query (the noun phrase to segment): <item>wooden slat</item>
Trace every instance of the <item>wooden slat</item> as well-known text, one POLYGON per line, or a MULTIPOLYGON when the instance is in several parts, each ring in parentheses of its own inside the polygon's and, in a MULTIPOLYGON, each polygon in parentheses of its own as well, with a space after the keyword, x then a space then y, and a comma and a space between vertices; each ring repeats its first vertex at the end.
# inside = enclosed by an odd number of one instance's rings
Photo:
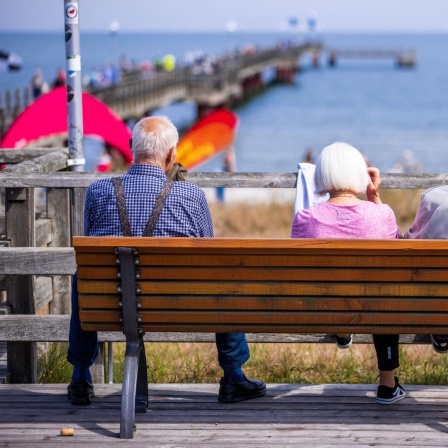
MULTIPOLYGON (((142 324, 171 324, 175 327, 177 323, 188 324, 204 324, 211 325, 215 324, 270 325, 274 326, 291 325, 343 325, 372 326, 376 325, 379 327, 388 325, 427 326, 445 326, 448 335, 448 314, 432 313, 354 312, 336 312, 330 311, 312 312, 308 311, 298 312, 285 312, 281 311, 269 312, 262 311, 258 312, 248 311, 221 311, 217 313, 213 311, 188 311, 184 310, 176 312, 171 310, 167 311, 147 311, 143 310, 138 313, 141 318, 142 324)), ((86 310, 80 309, 80 315, 82 320, 86 322, 119 322, 122 314, 116 311, 95 310, 86 310)))
MULTIPOLYGON (((344 281, 362 281, 368 278, 374 278, 376 282, 390 282, 394 281, 401 282, 448 282, 448 270, 424 268, 419 269, 409 268, 391 269, 379 268, 371 268, 367 272, 366 268, 312 268, 268 267, 247 267, 243 266, 235 267, 221 267, 205 266, 200 269, 196 267, 180 266, 169 269, 157 266, 144 266, 138 265, 138 270, 142 279, 149 280, 206 280, 212 278, 216 280, 254 280, 258 279, 282 281, 299 281, 303 280, 312 281, 329 281, 333 280, 344 281)), ((96 266, 80 266, 77 270, 78 277, 87 280, 117 280, 117 273, 120 267, 96 266)))
MULTIPOLYGON (((257 311, 261 310, 284 311, 309 311, 313 310, 320 311, 330 310, 339 311, 357 310, 362 311, 416 311, 425 312, 436 311, 448 312, 448 301, 444 298, 440 299, 412 298, 407 297, 381 298, 355 297, 351 298, 329 297, 288 297, 284 298, 276 297, 254 297, 222 296, 218 297, 202 296, 139 296, 142 310, 158 310, 162 309, 171 310, 252 310, 257 311)), ((107 296, 83 295, 79 296, 79 306, 84 309, 102 309, 107 310, 120 309, 118 303, 121 299, 120 294, 107 296)))
MULTIPOLYGON (((171 282, 156 281, 150 282, 138 281, 142 294, 153 294, 222 295, 249 295, 272 296, 302 296, 306 295, 329 296, 365 296, 369 297, 382 296, 398 297, 402 296, 417 297, 447 297, 448 291, 448 284, 442 283, 416 283, 412 284, 406 283, 361 283, 349 282, 345 283, 327 282, 309 283, 289 282, 232 282, 228 281, 216 282, 208 281, 196 282, 181 281, 171 282)), ((90 281, 78 280, 78 290, 80 294, 115 294, 120 283, 115 281, 90 281)))
POLYGON ((53 247, 49 248, 21 247, 12 247, 8 248, 0 248, 0 274, 21 275, 34 274, 39 275, 62 274, 74 274, 76 270, 75 258, 73 248, 67 248, 53 247))
POLYGON ((65 148, 64 149, 38 156, 33 159, 24 161, 14 166, 4 169, 5 173, 13 173, 15 174, 22 173, 26 175, 33 172, 51 172, 53 175, 55 171, 58 171, 67 168, 68 150, 69 149, 65 148))
MULTIPOLYGON (((177 254, 161 255, 139 255, 140 266, 196 266, 200 267, 219 266, 235 266, 258 267, 262 266, 275 267, 340 267, 345 264, 355 267, 369 267, 378 268, 385 267, 402 268, 447 268, 448 260, 447 255, 439 256, 412 256, 408 255, 398 256, 386 256, 382 257, 368 256, 353 257, 329 255, 322 256, 316 255, 270 255, 265 257, 254 255, 222 255, 218 254, 208 255, 187 255, 177 254)), ((96 254, 92 256, 88 254, 76 253, 77 264, 81 266, 116 265, 116 256, 112 254, 96 254)))
MULTIPOLYGON (((141 326, 145 332, 187 332, 222 333, 233 332, 256 333, 340 333, 367 334, 437 334, 444 335, 448 334, 448 325, 402 325, 400 324, 380 325, 334 324, 336 325, 326 324, 322 325, 314 324, 275 325, 269 324, 241 324, 231 323, 221 324, 213 323, 191 324, 181 324, 183 323, 171 324, 143 323, 141 326)), ((84 322, 81 325, 84 331, 123 331, 120 323, 84 322)))
MULTIPOLYGON (((270 173, 266 172, 258 173, 231 173, 206 172, 202 173, 187 173, 186 180, 202 188, 214 188, 221 186, 228 188, 296 188, 297 173, 270 173)), ((13 173, 0 172, 0 187, 47 187, 66 188, 87 187, 96 180, 116 176, 117 173, 86 173, 68 172, 42 173, 21 173, 17 175, 13 173)), ((426 189, 437 186, 448 184, 448 174, 416 173, 381 173, 382 182, 381 189, 426 189)))
MULTIPOLYGON (((68 341, 70 315, 0 315, 0 341, 40 341, 47 342, 51 341, 62 342, 68 341)), ((334 336, 324 332, 315 334, 271 333, 265 333, 247 334, 247 341, 252 342, 277 343, 334 343, 334 336)), ((213 329, 206 333, 178 332, 147 332, 143 339, 148 342, 202 342, 215 343, 215 329, 213 329)), ((116 331, 103 331, 98 334, 99 340, 103 342, 123 342, 126 338, 119 327, 116 331)), ((400 338, 400 343, 413 343, 426 344, 430 343, 429 336, 416 334, 407 335, 402 334, 400 338)), ((362 334, 355 338, 355 343, 372 343, 371 335, 362 334)))
POLYGON ((341 254, 344 250, 348 254, 352 250, 356 251, 356 255, 372 255, 376 254, 395 255, 411 255, 414 250, 421 255, 429 255, 448 254, 448 240, 410 240, 404 239, 396 240, 342 239, 258 239, 228 238, 149 238, 139 237, 137 243, 134 237, 87 237, 79 236, 73 238, 73 245, 77 252, 87 252, 91 253, 108 251, 118 246, 125 247, 139 247, 139 252, 144 253, 146 248, 150 248, 151 253, 163 252, 180 254, 193 252, 198 253, 206 253, 210 251, 223 254, 227 251, 236 254, 254 253, 263 254, 273 254, 280 253, 284 255, 295 254, 311 254, 315 253, 320 255, 336 253, 341 254))
POLYGON ((66 150, 66 148, 57 148, 54 147, 50 148, 32 148, 20 149, 14 148, 14 150, 8 149, 0 149, 0 163, 10 164, 14 164, 22 162, 26 160, 33 159, 39 156, 45 155, 49 153, 58 152, 66 150))

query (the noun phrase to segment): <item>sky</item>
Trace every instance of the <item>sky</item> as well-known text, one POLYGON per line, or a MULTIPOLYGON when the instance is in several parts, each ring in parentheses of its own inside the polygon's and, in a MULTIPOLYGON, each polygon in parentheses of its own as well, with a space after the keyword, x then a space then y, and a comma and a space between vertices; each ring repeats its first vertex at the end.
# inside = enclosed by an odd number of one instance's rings
MULTIPOLYGON (((306 25, 308 16, 316 16, 319 29, 331 32, 343 31, 366 32, 390 31, 401 32, 448 32, 448 0, 277 0, 86 0, 78 0, 80 31, 108 31, 112 21, 118 20, 120 31, 124 32, 141 31, 225 31, 230 29, 248 31, 273 31, 287 28, 291 16, 297 19, 299 28, 306 25)), ((0 31, 60 31, 64 25, 64 0, 0 0, 0 31)))

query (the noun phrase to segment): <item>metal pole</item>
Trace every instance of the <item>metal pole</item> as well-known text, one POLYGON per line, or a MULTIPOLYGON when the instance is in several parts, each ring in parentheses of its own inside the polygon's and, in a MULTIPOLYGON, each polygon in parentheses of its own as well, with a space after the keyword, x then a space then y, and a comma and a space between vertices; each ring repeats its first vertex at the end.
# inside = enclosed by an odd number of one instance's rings
POLYGON ((74 1, 64 0, 65 33, 66 51, 66 66, 68 117, 68 139, 69 159, 68 163, 72 171, 84 171, 85 161, 83 147, 83 129, 82 106, 82 87, 80 46, 79 27, 79 17, 78 2, 74 1))
POLYGON ((108 376, 109 384, 113 384, 113 373, 114 375, 113 368, 113 342, 108 342, 108 376))

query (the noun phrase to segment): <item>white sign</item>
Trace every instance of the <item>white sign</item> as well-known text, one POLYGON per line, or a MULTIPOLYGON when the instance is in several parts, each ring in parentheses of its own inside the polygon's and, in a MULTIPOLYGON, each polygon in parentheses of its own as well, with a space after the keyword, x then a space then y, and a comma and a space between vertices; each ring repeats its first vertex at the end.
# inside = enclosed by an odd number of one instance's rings
POLYGON ((78 22, 78 3, 76 2, 71 2, 73 3, 68 3, 65 10, 65 23, 72 24, 77 24, 78 22))

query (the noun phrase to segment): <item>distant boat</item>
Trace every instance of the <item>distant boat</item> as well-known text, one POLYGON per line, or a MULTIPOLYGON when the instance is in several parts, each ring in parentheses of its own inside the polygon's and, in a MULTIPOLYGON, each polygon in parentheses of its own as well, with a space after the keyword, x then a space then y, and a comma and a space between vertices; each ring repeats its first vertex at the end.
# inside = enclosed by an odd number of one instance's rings
POLYGON ((115 19, 110 23, 110 27, 109 28, 112 35, 114 35, 119 31, 120 27, 119 21, 116 19, 115 19))

